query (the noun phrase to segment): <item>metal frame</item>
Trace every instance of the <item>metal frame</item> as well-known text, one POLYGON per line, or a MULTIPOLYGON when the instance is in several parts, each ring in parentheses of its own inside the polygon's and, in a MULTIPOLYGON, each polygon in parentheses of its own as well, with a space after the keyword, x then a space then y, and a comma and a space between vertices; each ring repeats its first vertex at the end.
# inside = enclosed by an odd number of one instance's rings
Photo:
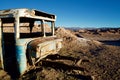
MULTIPOLYGON (((20 18, 24 18, 33 19, 39 21, 41 21, 43 37, 46 37, 45 28, 45 22, 51 22, 51 30, 52 28, 51 32, 53 37, 54 37, 55 31, 54 32, 55 26, 56 16, 52 14, 50 14, 40 11, 38 11, 34 9, 28 9, 24 8, 22 9, 12 9, 4 10, 0 10, 0 54, 2 66, 3 70, 4 68, 4 63, 3 65, 4 58, 3 60, 4 56, 3 58, 4 54, 4 43, 2 39, 3 39, 2 36, 3 38, 2 34, 3 30, 2 32, 2 27, 3 23, 8 23, 12 21, 8 20, 10 21, 6 20, 2 20, 5 19, 12 19, 10 18, 14 19, 14 30, 15 30, 14 34, 15 44, 16 52, 17 60, 19 63, 19 70, 20 74, 23 74, 26 69, 26 61, 27 61, 25 57, 26 57, 26 50, 27 48, 26 43, 30 42, 33 39, 20 39, 20 18)), ((56 47, 57 44, 58 46, 58 42, 62 40, 56 39, 56 41, 54 40, 48 44, 51 45, 51 44, 56 47)), ((32 25, 35 22, 31 22, 32 25)), ((47 43, 42 44, 44 45, 47 43)), ((54 47, 53 48, 54 50, 54 47)))
POLYGON ((5 18, 15 18, 14 27, 15 25, 14 29, 15 27, 15 34, 16 32, 15 37, 17 39, 21 38, 20 37, 20 33, 19 29, 20 19, 21 17, 34 19, 39 20, 42 22, 42 27, 43 37, 46 37, 45 32, 45 28, 44 24, 46 21, 51 22, 52 36, 54 36, 54 29, 55 25, 56 17, 55 15, 46 13, 41 11, 38 11, 34 9, 27 9, 23 8, 25 9, 14 9, 4 10, 0 10, 0 19, 5 18))

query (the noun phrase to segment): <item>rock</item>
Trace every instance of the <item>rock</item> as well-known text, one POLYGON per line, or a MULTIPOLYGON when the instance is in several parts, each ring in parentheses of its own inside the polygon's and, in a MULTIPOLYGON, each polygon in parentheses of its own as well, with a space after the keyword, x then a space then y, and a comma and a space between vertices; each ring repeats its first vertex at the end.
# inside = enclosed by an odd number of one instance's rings
POLYGON ((3 70, 0 70, 0 80, 11 80, 11 77, 7 74, 8 73, 3 70))

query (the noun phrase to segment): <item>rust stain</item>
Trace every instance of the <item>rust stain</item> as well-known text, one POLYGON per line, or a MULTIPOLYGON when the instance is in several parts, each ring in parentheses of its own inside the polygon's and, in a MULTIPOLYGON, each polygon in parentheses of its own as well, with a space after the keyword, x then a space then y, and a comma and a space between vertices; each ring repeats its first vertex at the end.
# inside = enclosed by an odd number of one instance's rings
POLYGON ((10 12, 10 8, 9 10, 6 10, 2 13, 6 13, 10 12))

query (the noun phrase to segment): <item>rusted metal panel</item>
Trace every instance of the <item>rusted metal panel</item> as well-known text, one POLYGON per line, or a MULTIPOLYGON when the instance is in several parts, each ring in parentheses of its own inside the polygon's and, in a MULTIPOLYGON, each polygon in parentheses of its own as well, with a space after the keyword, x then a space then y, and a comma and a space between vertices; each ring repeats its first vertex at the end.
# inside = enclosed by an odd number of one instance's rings
POLYGON ((40 53, 35 57, 40 57, 46 55, 51 54, 51 52, 55 52, 56 48, 56 42, 54 41, 47 41, 49 42, 39 43, 38 46, 40 48, 37 49, 37 53, 40 53), (38 56, 39 55, 41 56, 38 56))
POLYGON ((44 20, 49 21, 56 21, 56 16, 52 14, 50 14, 40 11, 38 11, 34 9, 29 9, 24 8, 20 9, 14 9, 4 10, 0 10, 0 18, 5 18, 16 17, 17 14, 19 14, 19 17, 27 17, 31 18, 44 20))
POLYGON ((31 53, 33 57, 36 58, 41 57, 45 55, 53 54, 58 52, 58 51, 62 46, 62 42, 61 44, 62 39, 52 38, 45 38, 47 39, 42 39, 44 40, 40 39, 39 40, 37 39, 35 40, 30 42, 29 45, 30 55, 31 53))

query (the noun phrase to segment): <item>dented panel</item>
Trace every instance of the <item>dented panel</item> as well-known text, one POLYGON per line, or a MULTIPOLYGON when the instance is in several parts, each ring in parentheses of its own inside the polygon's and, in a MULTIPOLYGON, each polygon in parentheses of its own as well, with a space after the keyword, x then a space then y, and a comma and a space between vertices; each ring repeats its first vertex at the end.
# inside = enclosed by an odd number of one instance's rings
POLYGON ((62 39, 48 38, 50 39, 43 39, 44 42, 40 41, 39 42, 37 38, 36 40, 30 42, 29 45, 29 49, 30 53, 32 56, 32 57, 36 58, 50 54, 54 54, 58 52, 58 49, 59 51, 62 47, 62 39))

